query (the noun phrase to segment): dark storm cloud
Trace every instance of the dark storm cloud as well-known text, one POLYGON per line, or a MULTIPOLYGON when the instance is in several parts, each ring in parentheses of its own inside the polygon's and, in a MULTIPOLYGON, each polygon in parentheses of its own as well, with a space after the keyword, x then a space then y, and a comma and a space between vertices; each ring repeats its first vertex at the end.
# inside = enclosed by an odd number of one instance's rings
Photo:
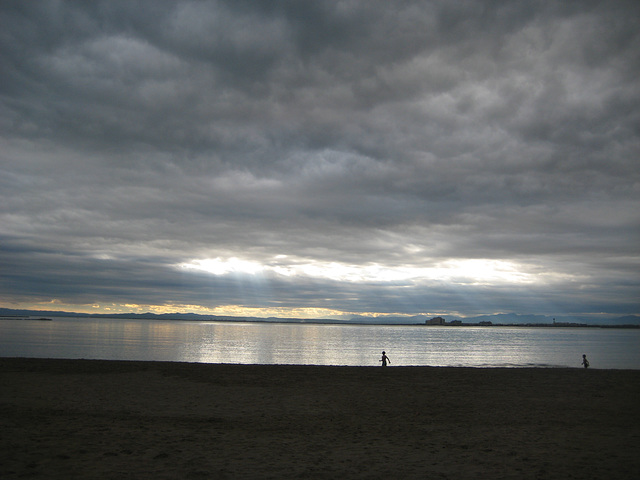
POLYGON ((112 303, 318 307, 343 311, 487 313, 517 309, 543 313, 638 312, 639 167, 640 39, 636 2, 379 2, 112 1, 106 2, 3 2, 0 12, 2 71, 0 78, 0 172, 3 302, 57 299, 69 303, 112 303), (479 272, 454 275, 442 266, 475 259, 507 261, 527 277, 519 280, 479 272), (265 266, 261 273, 224 272, 214 276, 178 265, 208 258, 236 258, 265 266), (390 282, 388 274, 347 277, 326 270, 332 264, 343 268, 433 269, 390 282), (286 276, 281 272, 313 263, 326 269, 286 276))

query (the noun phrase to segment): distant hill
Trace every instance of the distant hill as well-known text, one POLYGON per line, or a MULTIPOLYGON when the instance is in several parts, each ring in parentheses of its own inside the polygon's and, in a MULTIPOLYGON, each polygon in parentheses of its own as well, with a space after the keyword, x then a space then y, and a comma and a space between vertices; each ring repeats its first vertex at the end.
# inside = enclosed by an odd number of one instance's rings
POLYGON ((24 316, 71 317, 94 318, 113 318, 146 319, 163 319, 186 320, 232 320, 241 319, 244 317, 235 317, 208 315, 203 315, 192 313, 178 313, 164 314, 144 313, 140 314, 132 313, 110 314, 89 314, 73 312, 41 310, 34 310, 16 309, 0 308, 0 316, 24 316))
MULTIPOLYGON (((512 313, 505 314, 485 315, 472 317, 460 318, 465 323, 471 323, 490 322, 494 324, 546 324, 553 323, 553 317, 549 317, 542 315, 523 315, 512 313)), ((576 321, 572 319, 571 323, 576 321)), ((582 322, 575 322, 577 323, 584 323, 582 322)))
POLYGON ((624 316, 613 319, 611 324, 615 324, 617 325, 621 324, 626 325, 640 325, 640 316, 634 315, 627 315, 629 316, 624 316))
POLYGON ((159 320, 209 321, 266 322, 309 323, 313 322, 328 323, 346 323, 346 320, 316 319, 290 318, 268 317, 269 318, 259 317, 223 316, 213 315, 205 315, 193 313, 176 313, 156 314, 148 312, 144 313, 90 314, 73 312, 42 310, 34 310, 18 309, 0 308, 0 317, 64 317, 87 318, 136 319, 159 320))
MULTIPOLYGON (((133 313, 111 314, 86 314, 73 312, 0 308, 0 316, 65 317, 145 319, 199 321, 244 321, 267 322, 306 323, 398 325, 403 324, 423 324, 432 317, 426 315, 404 316, 380 316, 374 317, 362 315, 355 315, 340 319, 313 319, 269 317, 243 317, 208 315, 192 313, 173 313, 163 314, 145 313, 139 314, 133 313)), ((507 313, 505 314, 485 315, 470 317, 444 317, 447 323, 458 320, 465 324, 478 324, 482 322, 490 322, 497 325, 553 324, 555 319, 556 324, 577 324, 611 326, 629 325, 640 326, 640 315, 630 315, 612 318, 608 317, 601 317, 597 318, 587 317, 530 315, 507 313)))

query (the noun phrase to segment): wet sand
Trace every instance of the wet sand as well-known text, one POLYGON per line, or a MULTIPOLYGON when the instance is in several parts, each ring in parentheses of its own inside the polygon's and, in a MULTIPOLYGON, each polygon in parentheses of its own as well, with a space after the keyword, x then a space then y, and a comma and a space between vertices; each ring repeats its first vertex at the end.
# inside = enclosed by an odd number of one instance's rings
POLYGON ((300 478, 323 479, 631 479, 640 478, 640 371, 581 369, 488 369, 417 367, 335 367, 222 365, 152 362, 136 362, 0 358, 0 479, 29 478, 56 479, 185 479, 300 478))

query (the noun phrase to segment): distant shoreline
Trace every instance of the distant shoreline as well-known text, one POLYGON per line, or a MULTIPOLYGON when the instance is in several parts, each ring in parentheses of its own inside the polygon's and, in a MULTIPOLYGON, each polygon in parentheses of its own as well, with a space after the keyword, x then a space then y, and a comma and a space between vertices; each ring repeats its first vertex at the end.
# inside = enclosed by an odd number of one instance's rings
POLYGON ((167 316, 157 316, 153 317, 130 315, 132 316, 93 314, 62 314, 43 317, 25 315, 0 315, 0 320, 43 321, 51 321, 55 318, 75 318, 124 320, 159 321, 202 322, 254 323, 265 324, 319 325, 364 326, 412 326, 460 328, 469 327, 517 327, 546 328, 594 328, 617 329, 640 329, 640 325, 630 324, 612 324, 608 325, 600 324, 567 323, 563 322, 551 323, 517 323, 507 324, 487 322, 471 323, 460 322, 456 323, 433 324, 417 323, 401 323, 367 322, 328 320, 284 319, 270 319, 234 317, 192 318, 183 318, 167 316))

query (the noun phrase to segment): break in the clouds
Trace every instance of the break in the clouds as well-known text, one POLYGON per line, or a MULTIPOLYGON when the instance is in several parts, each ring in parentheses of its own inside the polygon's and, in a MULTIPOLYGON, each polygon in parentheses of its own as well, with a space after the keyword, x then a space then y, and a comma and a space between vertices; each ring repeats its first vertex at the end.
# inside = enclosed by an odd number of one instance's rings
POLYGON ((468 315, 509 311, 553 315, 640 314, 640 129, 640 6, 637 2, 439 1, 108 1, 84 2, 46 1, 3 1, 0 8, 0 300, 5 307, 69 308, 78 311, 192 311, 237 314, 319 316, 371 313, 468 315))

